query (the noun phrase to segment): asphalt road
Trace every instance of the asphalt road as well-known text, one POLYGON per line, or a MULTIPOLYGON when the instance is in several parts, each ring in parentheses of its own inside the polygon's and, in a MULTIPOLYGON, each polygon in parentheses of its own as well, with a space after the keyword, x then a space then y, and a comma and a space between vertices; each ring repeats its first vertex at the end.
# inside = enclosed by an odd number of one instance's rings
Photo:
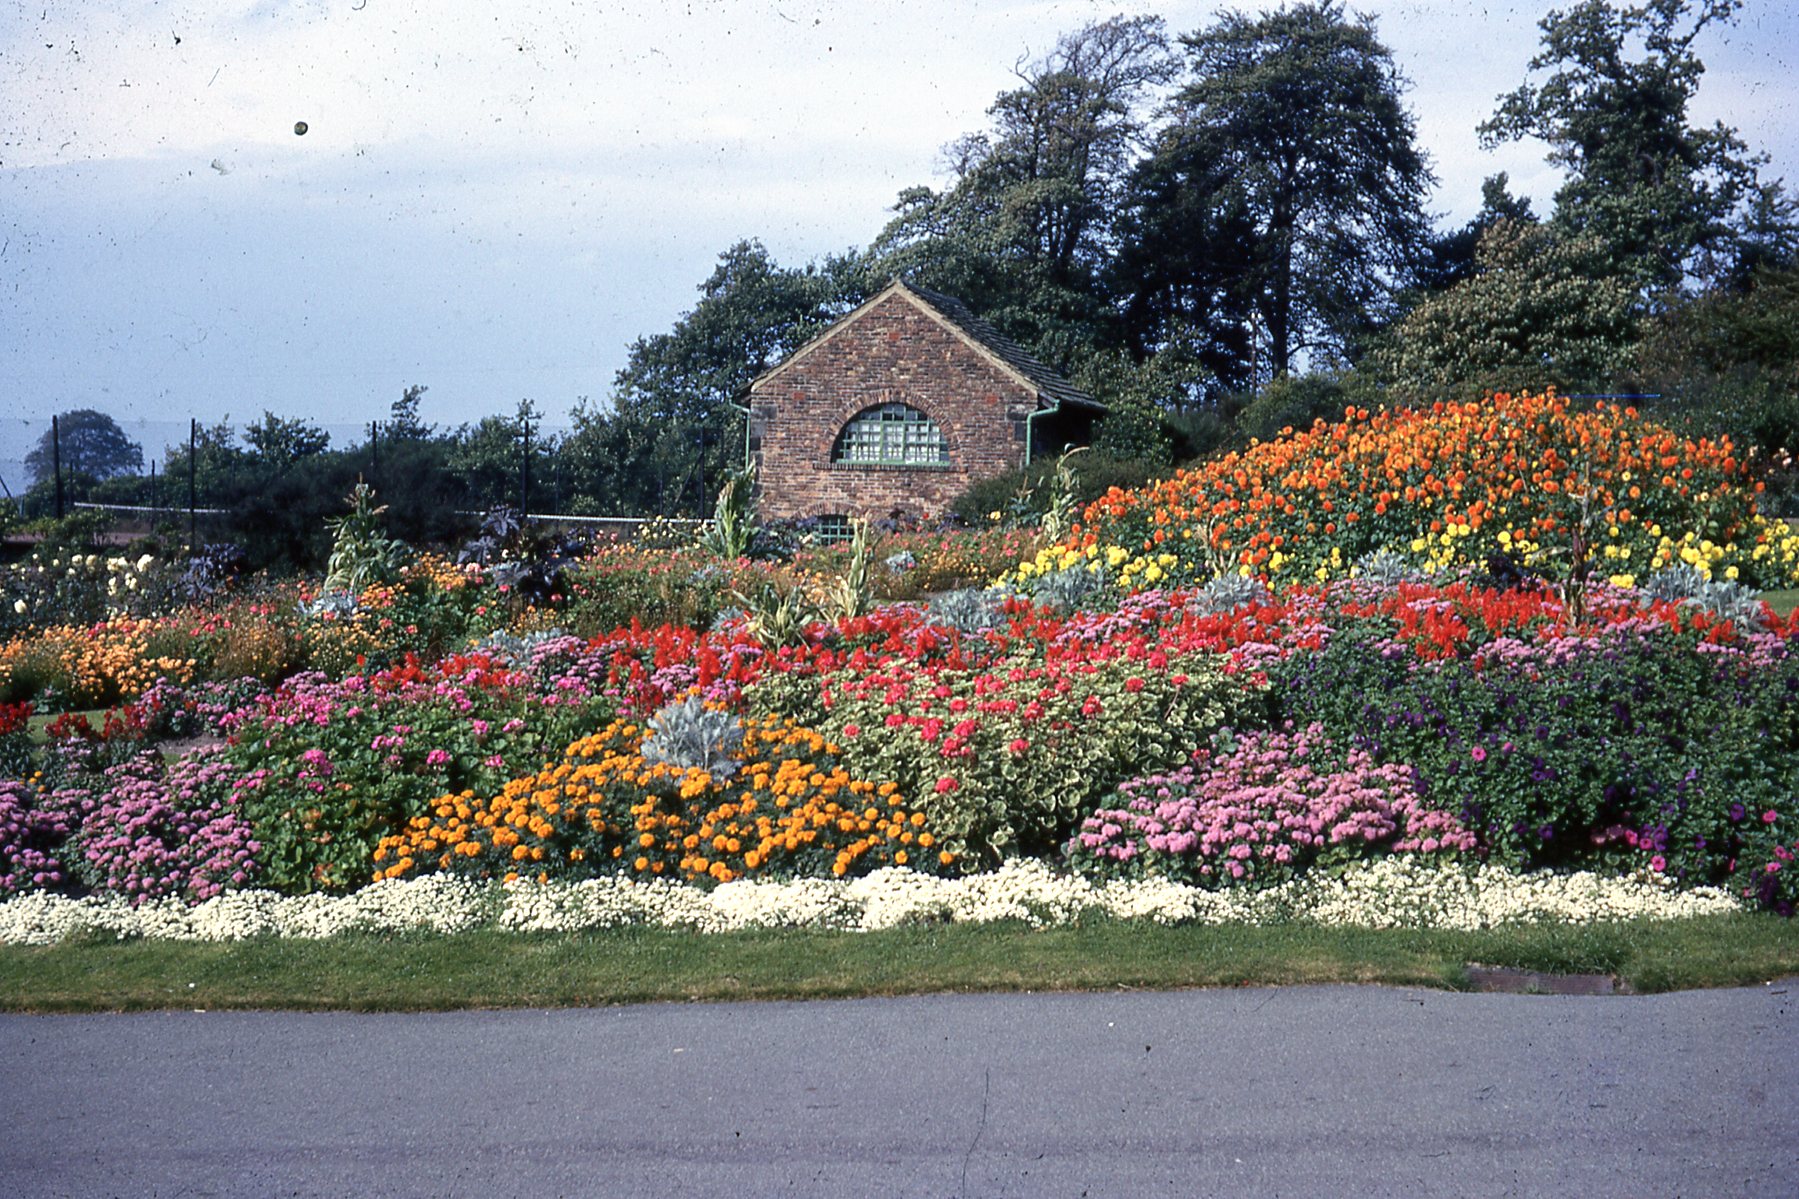
POLYGON ((1760 988, 1638 997, 1552 997, 1339 987, 1080 995, 937 996, 888 1000, 406 1015, 191 1013, 88 1017, 0 1017, 0 1193, 9 1196, 567 1195, 1272 1196, 1792 1196, 1799 1193, 1799 979, 1760 988))

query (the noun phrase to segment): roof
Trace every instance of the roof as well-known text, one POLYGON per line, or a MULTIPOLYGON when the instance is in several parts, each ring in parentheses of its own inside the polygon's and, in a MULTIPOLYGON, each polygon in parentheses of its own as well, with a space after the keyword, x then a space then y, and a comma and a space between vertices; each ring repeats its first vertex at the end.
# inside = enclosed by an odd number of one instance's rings
POLYGON ((1040 403, 1053 407, 1067 406, 1105 412, 1107 406, 1079 388, 974 313, 964 302, 946 294, 895 279, 888 287, 820 333, 781 362, 750 383, 750 390, 805 356, 892 293, 899 292, 932 314, 968 343, 1036 392, 1040 403))

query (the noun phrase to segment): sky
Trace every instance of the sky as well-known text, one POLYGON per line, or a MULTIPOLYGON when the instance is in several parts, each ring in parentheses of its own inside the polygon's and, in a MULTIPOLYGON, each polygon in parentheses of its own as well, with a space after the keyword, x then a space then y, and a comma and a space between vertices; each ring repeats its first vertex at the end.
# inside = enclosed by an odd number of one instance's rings
MULTIPOLYGON (((0 1, 0 475, 58 411, 93 406, 137 427, 256 419, 265 409, 338 427, 383 417, 407 384, 428 384, 422 417, 449 426, 512 410, 527 396, 557 424, 581 396, 602 404, 634 338, 667 330, 693 303, 720 250, 756 237, 786 266, 869 242, 904 186, 943 182, 942 146, 977 128, 1019 61, 1051 50, 1058 34, 1119 12, 1158 12, 1177 35, 1209 23, 1220 4, 1071 0, 673 0, 669 3, 433 0, 203 0, 197 3, 0 1)), ((1548 4, 1361 2, 1412 87, 1407 98, 1440 183, 1432 205, 1447 226, 1473 215, 1482 178, 1502 169, 1544 212, 1560 178, 1534 142, 1481 151, 1474 128, 1525 76, 1548 4)), ((1692 117, 1725 121, 1771 160, 1764 173, 1799 183, 1799 7, 1788 0, 1747 0, 1736 27, 1706 31, 1697 47, 1708 68, 1692 117)))

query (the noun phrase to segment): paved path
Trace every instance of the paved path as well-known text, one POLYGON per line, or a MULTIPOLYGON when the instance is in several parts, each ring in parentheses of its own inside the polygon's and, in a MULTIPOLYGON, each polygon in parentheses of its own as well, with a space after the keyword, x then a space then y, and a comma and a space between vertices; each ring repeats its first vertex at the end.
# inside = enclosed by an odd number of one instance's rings
POLYGON ((416 1015, 176 1014, 94 1017, 0 1017, 0 1194, 11 1196, 399 1195, 1448 1196, 1792 1196, 1799 1193, 1799 979, 1761 988, 1642 997, 1544 997, 1338 987, 1086 995, 943 996, 885 1000, 416 1015))

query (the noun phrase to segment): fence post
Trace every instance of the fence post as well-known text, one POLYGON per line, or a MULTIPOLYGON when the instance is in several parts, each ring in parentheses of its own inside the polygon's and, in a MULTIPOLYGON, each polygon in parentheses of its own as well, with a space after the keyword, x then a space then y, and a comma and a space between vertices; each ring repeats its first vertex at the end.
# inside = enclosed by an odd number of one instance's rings
POLYGON ((189 534, 188 549, 191 556, 196 548, 197 466, 197 418, 190 418, 189 492, 189 534))
POLYGON ((531 433, 529 417, 524 416, 521 421, 523 434, 522 438, 523 452, 521 462, 520 491, 520 515, 522 520, 529 510, 530 437, 531 433))
POLYGON ((56 519, 61 520, 64 515, 64 486, 60 458, 60 437, 58 416, 52 415, 52 438, 54 485, 54 506, 56 519))

